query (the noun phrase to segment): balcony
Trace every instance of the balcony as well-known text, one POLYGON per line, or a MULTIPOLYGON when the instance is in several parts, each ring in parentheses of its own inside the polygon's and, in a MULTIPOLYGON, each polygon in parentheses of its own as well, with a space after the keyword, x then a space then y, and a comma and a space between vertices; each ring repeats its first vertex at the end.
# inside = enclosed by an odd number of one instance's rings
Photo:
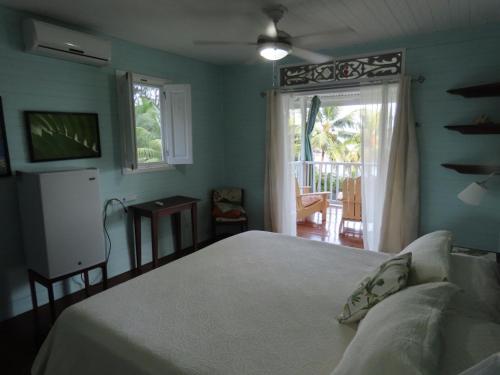
POLYGON ((310 186, 310 192, 330 192, 330 204, 334 203, 338 204, 342 194, 342 183, 344 179, 348 177, 355 178, 361 176, 361 163, 341 162, 298 161, 293 162, 295 175, 300 186, 310 186))
POLYGON ((340 223, 342 216, 342 204, 339 200, 342 196, 342 186, 344 179, 349 177, 353 178, 361 176, 361 163, 304 161, 294 162, 294 172, 300 186, 309 186, 311 192, 330 192, 329 200, 330 204, 327 210, 326 222, 322 223, 321 213, 317 213, 308 217, 306 221, 297 223, 297 235, 304 238, 348 246, 352 247, 363 248, 362 229, 362 224, 358 222, 346 222, 344 233, 340 235, 339 230, 340 223))

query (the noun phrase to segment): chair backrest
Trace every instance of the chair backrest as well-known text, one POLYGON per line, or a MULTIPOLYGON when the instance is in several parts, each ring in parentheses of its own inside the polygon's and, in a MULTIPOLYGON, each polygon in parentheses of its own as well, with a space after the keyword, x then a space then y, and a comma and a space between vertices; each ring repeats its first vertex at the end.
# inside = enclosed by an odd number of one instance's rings
POLYGON ((300 196, 301 193, 297 178, 295 178, 295 188, 297 198, 299 196, 300 196))
POLYGON ((239 188, 223 188, 219 189, 214 189, 212 192, 212 203, 223 202, 232 203, 237 204, 243 206, 244 189, 239 188))
POLYGON ((342 186, 343 199, 342 200, 343 210, 342 214, 343 218, 351 220, 362 220, 361 178, 360 176, 356 178, 346 178, 343 183, 342 186))
POLYGON ((301 196, 301 192, 299 184, 297 178, 295 178, 295 182, 296 200, 296 206, 297 210, 301 210, 303 208, 301 196))

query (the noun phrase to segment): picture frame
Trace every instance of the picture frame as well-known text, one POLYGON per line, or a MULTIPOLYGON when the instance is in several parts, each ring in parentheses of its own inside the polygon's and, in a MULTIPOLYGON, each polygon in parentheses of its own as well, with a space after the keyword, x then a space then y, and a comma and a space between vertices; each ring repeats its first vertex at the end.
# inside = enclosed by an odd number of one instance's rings
POLYGON ((97 158, 101 157, 101 152, 98 113, 40 111, 24 111, 30 158, 30 162, 41 162, 89 158, 97 158))
POLYGON ((9 154, 6 133, 6 129, 3 110, 2 98, 0 96, 0 177, 4 177, 11 176, 11 170, 9 154))

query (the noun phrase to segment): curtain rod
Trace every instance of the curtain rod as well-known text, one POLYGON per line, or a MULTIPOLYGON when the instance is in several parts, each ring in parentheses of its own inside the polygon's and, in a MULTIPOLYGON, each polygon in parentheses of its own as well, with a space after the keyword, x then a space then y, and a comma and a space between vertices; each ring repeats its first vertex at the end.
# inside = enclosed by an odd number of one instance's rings
MULTIPOLYGON (((283 88, 279 90, 282 92, 288 93, 299 92, 305 92, 322 91, 334 89, 353 88, 363 86, 377 85, 381 83, 386 82, 390 83, 397 82, 399 79, 390 78, 392 79, 385 79, 373 80, 361 82, 338 82, 310 87, 306 86, 291 88, 283 88)), ((422 84, 426 79, 422 74, 417 77, 411 79, 412 82, 416 82, 422 84)), ((267 92, 263 91, 260 94, 261 97, 265 97, 267 92)))

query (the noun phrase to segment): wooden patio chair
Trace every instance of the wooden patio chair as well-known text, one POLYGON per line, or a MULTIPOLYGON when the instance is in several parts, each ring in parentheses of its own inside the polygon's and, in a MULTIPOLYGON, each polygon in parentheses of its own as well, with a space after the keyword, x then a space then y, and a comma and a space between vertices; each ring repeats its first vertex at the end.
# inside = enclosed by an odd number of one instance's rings
POLYGON ((360 222, 362 221, 362 209, 361 186, 361 176, 356 178, 347 178, 343 181, 342 188, 342 193, 338 199, 342 202, 342 217, 340 223, 339 230, 339 234, 345 234, 345 221, 360 222))
POLYGON ((297 217, 297 221, 303 221, 309 216, 317 212, 322 212, 322 223, 326 222, 327 209, 329 205, 328 198, 331 192, 322 192, 310 193, 311 188, 307 186, 299 187, 297 179, 295 180, 296 190, 296 199, 297 217))

